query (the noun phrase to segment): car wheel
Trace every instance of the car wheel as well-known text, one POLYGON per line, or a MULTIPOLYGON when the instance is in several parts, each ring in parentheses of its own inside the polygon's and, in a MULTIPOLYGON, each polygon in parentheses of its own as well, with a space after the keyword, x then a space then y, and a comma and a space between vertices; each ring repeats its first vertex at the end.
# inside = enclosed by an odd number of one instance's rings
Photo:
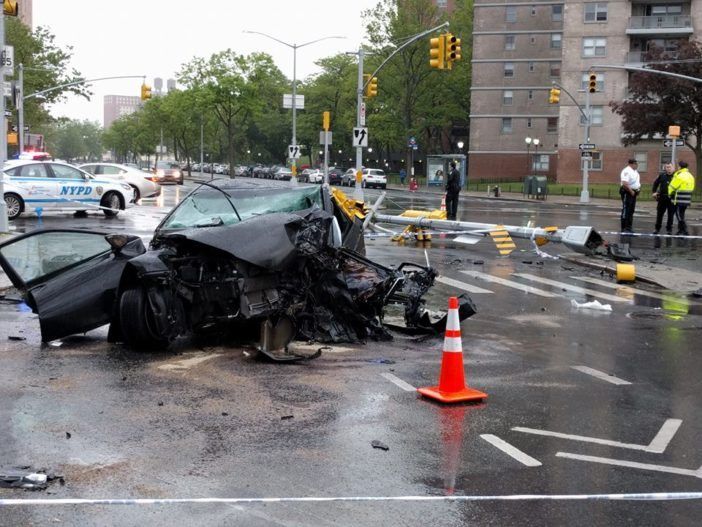
POLYGON ((19 195, 12 193, 7 193, 4 197, 7 210, 8 219, 13 220, 20 216, 24 209, 24 203, 22 199, 19 195))
POLYGON ((183 185, 184 183, 183 179, 181 177, 180 181, 177 182, 178 185, 183 185))
POLYGON ((383 189, 385 189, 388 187, 386 186, 388 185, 385 184, 381 185, 382 190, 383 189))
POLYGON ((138 187, 131 185, 132 188, 134 193, 134 201, 137 202, 141 197, 138 187))
POLYGON ((156 326, 152 309, 149 304, 145 290, 141 287, 126 289, 120 297, 119 308, 120 323, 124 340, 127 345, 138 350, 161 349, 167 348, 170 342, 168 338, 159 335, 155 330, 156 326))
POLYGON ((101 206, 104 207, 103 212, 106 217, 113 217, 118 216, 119 210, 123 208, 120 197, 116 192, 109 192, 101 199, 101 206), (107 210, 112 209, 114 210, 107 210))

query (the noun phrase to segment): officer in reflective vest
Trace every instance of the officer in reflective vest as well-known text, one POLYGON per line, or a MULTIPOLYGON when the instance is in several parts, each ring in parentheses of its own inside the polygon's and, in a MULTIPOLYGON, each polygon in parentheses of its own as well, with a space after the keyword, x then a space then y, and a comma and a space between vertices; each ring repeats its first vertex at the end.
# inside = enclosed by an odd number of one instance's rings
POLYGON ((687 208, 691 202, 692 193, 695 187, 695 181, 694 176, 688 171, 688 163, 681 160, 678 164, 680 168, 675 173, 671 181, 668 186, 668 192, 671 200, 675 208, 675 214, 678 221, 678 235, 688 235, 687 227, 685 221, 685 213, 687 208))

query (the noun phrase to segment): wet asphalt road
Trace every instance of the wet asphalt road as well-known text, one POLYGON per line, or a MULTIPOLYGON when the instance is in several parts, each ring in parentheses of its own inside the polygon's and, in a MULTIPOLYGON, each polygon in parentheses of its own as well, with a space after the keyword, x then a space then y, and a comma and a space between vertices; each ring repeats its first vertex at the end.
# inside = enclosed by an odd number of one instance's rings
MULTIPOLYGON (((537 258, 526 241, 517 241, 518 251, 499 259, 490 240, 462 249, 435 235, 431 245, 407 242, 399 247, 382 238, 367 241, 369 256, 385 264, 424 260, 424 250, 445 279, 429 295, 430 304, 443 309, 448 296, 468 289, 480 312, 462 324, 465 369, 469 384, 489 394, 486 404, 443 407, 417 398, 411 387, 435 385, 441 360, 442 339, 413 339, 399 334, 393 342, 334 347, 307 364, 277 365, 253 361, 246 349, 215 341, 181 342, 174 353, 140 355, 106 341, 106 328, 67 339, 58 346, 41 345, 36 317, 17 304, 0 303, 0 464, 30 464, 63 473, 66 483, 37 494, 0 488, 0 498, 114 498, 482 496, 524 494, 592 494, 702 491, 700 468, 700 320, 702 300, 668 293, 637 283, 633 289, 618 287, 608 276, 561 261, 537 258), (486 440, 493 435, 541 464, 533 467, 524 456, 512 457, 486 440), (597 299, 612 306, 612 313, 579 309, 570 304, 597 299), (387 444, 388 451, 371 448, 373 439, 387 444)), ((0 525, 57 523, 67 525, 349 525, 694 525, 701 509, 697 501, 380 502, 84 506, 28 506, 0 508, 0 525)), ((619 208, 461 200, 461 216, 474 221, 545 225, 592 224, 600 230, 616 230, 619 208)), ((44 215, 43 226, 122 229, 148 237, 162 216, 189 188, 168 186, 160 203, 147 203, 113 219, 44 215)), ((675 240, 657 249, 653 239, 635 239, 633 252, 699 270, 697 244, 675 240)), ((438 197, 391 191, 386 202, 389 208, 438 206, 438 197)), ((29 217, 15 223, 19 231, 36 227, 38 219, 29 217)), ((641 214, 634 225, 652 226, 653 216, 641 214)), ((692 215, 693 233, 699 233, 699 219, 692 215)), ((561 248, 547 245, 544 250, 556 255, 561 248)))

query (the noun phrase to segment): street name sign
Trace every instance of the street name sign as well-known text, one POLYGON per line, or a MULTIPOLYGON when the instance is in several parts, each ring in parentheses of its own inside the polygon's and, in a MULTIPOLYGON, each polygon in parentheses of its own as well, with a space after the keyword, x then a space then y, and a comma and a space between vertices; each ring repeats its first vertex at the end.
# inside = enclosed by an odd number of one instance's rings
POLYGON ((364 147, 364 148, 368 146, 368 135, 367 128, 363 127, 357 127, 353 129, 353 147, 364 147))
POLYGON ((664 148, 665 147, 672 147, 674 141, 675 145, 676 146, 684 146, 684 141, 681 139, 674 139, 676 140, 671 139, 667 139, 663 141, 664 148))
POLYGON ((293 159, 299 159, 301 155, 301 150, 300 145, 289 145, 288 148, 288 158, 293 159))
MULTIPOLYGON (((283 94, 283 108, 292 108, 293 97, 292 94, 283 94)), ((304 109, 304 95, 297 94, 295 98, 295 103, 296 109, 304 109)))
POLYGON ((583 144, 579 144, 579 149, 582 151, 588 151, 597 149, 595 144, 590 144, 587 143, 583 144))

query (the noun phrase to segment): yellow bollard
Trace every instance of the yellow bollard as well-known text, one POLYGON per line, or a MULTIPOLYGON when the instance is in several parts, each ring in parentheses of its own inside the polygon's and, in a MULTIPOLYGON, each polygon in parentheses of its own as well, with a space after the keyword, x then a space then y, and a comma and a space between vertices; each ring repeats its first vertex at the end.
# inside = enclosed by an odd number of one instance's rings
POLYGON ((635 281, 635 266, 632 264, 617 264, 616 268, 617 282, 631 282, 635 281))

